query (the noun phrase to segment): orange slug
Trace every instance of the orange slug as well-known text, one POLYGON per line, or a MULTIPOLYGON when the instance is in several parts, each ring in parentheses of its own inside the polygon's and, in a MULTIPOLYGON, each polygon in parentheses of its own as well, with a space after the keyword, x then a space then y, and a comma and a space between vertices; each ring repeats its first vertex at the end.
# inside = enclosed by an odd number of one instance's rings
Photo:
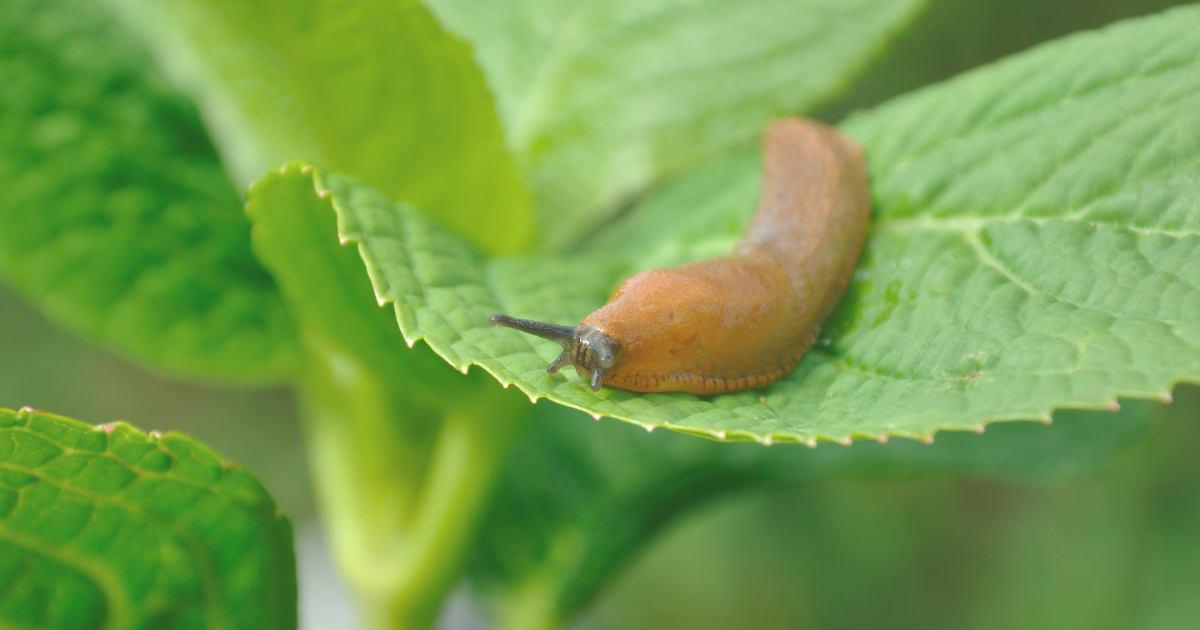
POLYGON ((640 392, 687 392, 701 395, 764 387, 789 374, 812 343, 822 323, 840 299, 862 248, 871 213, 863 151, 854 141, 829 126, 808 119, 786 118, 773 121, 764 138, 764 184, 759 206, 741 241, 730 256, 642 272, 620 284, 605 305, 572 327, 492 314, 490 325, 508 327, 559 343, 564 351, 546 370, 551 374, 571 363, 596 392, 603 385, 640 392))

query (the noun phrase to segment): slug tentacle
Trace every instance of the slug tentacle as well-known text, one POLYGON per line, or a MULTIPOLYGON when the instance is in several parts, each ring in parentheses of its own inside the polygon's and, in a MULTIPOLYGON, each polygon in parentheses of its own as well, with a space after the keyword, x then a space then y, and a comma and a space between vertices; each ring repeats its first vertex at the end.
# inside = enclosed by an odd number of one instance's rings
POLYGON ((553 375, 568 364, 574 365, 582 378, 589 380, 592 391, 599 391, 604 380, 620 358, 622 348, 614 339, 595 327, 585 324, 579 324, 573 327, 511 317, 503 314, 494 314, 488 319, 491 326, 507 327, 558 343, 564 350, 547 368, 547 373, 553 375))

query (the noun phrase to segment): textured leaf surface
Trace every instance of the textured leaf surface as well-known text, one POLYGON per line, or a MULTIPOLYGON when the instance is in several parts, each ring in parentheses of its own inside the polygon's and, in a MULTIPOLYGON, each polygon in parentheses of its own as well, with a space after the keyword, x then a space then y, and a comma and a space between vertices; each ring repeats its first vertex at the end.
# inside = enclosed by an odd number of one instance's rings
POLYGON ((0 4, 0 186, 0 273, 60 323, 144 360, 178 371, 229 378, 276 379, 290 372, 298 359, 292 324, 271 279, 249 252, 249 223, 192 106, 162 83, 145 53, 128 42, 110 18, 89 2, 14 0, 0 4))
POLYGON ((924 0, 755 0, 736 2, 721 0, 523 0, 481 3, 470 0, 425 0, 445 25, 470 43, 496 99, 507 142, 525 170, 538 204, 538 222, 554 246, 579 240, 622 200, 671 171, 757 138, 770 117, 811 109, 843 88, 879 49, 925 5, 924 0))
POLYGON ((40 412, 0 410, 0 626, 22 628, 205 628, 290 629, 296 626, 296 587, 291 528, 260 484, 247 471, 226 462, 196 440, 177 434, 143 434, 122 423, 97 427, 40 412))
POLYGON ((492 311, 561 323, 576 322, 597 306, 630 271, 727 252, 755 202, 758 174, 753 157, 715 165, 658 191, 575 257, 483 258, 464 241, 407 206, 390 203, 381 193, 336 176, 318 179, 318 188, 333 193, 343 238, 357 240, 381 302, 395 301, 402 331, 410 342, 421 338, 460 370, 474 363, 528 393, 593 413, 720 438, 807 442, 896 435, 929 439, 937 429, 970 429, 995 420, 1043 419, 1055 408, 1107 408, 1118 397, 1166 397, 1175 382, 1200 378, 1200 42, 1200 9, 1189 8, 1057 42, 856 118, 845 127, 867 147, 878 216, 853 284, 813 350, 787 378, 765 390, 702 398, 681 394, 636 394, 608 388, 593 394, 575 374, 545 375, 545 367, 558 353, 557 345, 486 325, 492 311))
POLYGON ((953 474, 1015 479, 1061 479, 1110 466, 1116 454, 1146 434, 1160 405, 1130 400, 1120 413, 1069 411, 1056 413, 1053 426, 1009 422, 989 429, 985 435, 954 433, 943 436, 932 446, 906 440, 889 444, 859 443, 850 448, 826 444, 814 450, 783 448, 765 449, 752 444, 728 445, 661 432, 648 436, 633 426, 608 420, 596 423, 576 412, 554 405, 538 405, 531 425, 511 457, 495 503, 482 528, 469 573, 472 584, 495 610, 501 628, 552 627, 575 614, 623 565, 654 540, 654 535, 678 516, 712 499, 754 486, 792 484, 847 477, 887 478, 953 474))
POLYGON ((239 184, 246 186, 270 168, 290 160, 305 159, 371 182, 395 198, 417 204, 488 251, 519 252, 528 237, 530 203, 503 145, 503 137, 482 76, 471 60, 468 48, 446 33, 416 0, 366 0, 358 2, 247 0, 108 0, 150 43, 172 78, 195 98, 239 184))

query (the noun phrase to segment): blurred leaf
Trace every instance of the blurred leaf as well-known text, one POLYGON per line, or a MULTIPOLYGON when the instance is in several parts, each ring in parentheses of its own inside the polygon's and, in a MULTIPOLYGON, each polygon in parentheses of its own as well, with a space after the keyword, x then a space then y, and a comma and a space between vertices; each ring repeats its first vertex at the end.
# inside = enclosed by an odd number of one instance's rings
POLYGON ((808 442, 894 435, 927 438, 941 429, 974 429, 990 421, 1046 418, 1054 408, 1107 408, 1119 396, 1164 397, 1179 380, 1200 380, 1200 49, 1200 9, 1186 9, 1063 40, 856 118, 846 127, 864 143, 871 163, 878 216, 855 279, 815 347, 788 377, 768 389, 702 398, 684 394, 638 394, 607 388, 595 394, 569 369, 549 377, 544 368, 560 351, 556 344, 486 324, 492 311, 557 323, 575 322, 602 304, 607 294, 632 271, 727 252, 755 199, 757 168, 751 158, 731 158, 659 189, 576 256, 485 259, 463 241, 410 208, 335 175, 317 185, 332 192, 345 239, 358 240, 379 299, 396 301, 402 331, 410 343, 422 338, 458 369, 474 363, 532 396, 641 424, 731 439, 808 442))
POLYGON ((460 375, 427 347, 408 349, 391 310, 376 302, 358 250, 338 238, 337 219, 327 195, 314 190, 314 168, 291 163, 267 173, 248 192, 247 215, 252 219, 254 251, 275 277, 299 325, 308 361, 303 378, 297 383, 303 406, 311 467, 342 577, 357 591, 363 616, 380 628, 422 628, 433 624, 442 600, 460 576, 481 515, 488 505, 502 465, 532 408, 517 391, 506 391, 480 370, 460 375))
POLYGON ((1025 479, 1061 479, 1111 466, 1114 455, 1144 435, 1161 406, 1132 400, 1119 414, 1076 411, 1059 412, 1052 426, 1029 423, 1005 423, 981 435, 960 432, 945 434, 932 447, 908 440, 890 444, 859 443, 848 449, 827 444, 814 450, 764 447, 750 444, 724 445, 665 432, 650 435, 618 422, 588 422, 585 416, 558 406, 539 406, 532 424, 514 450, 493 507, 484 524, 469 573, 473 585, 497 612, 503 628, 551 627, 573 615, 636 554, 654 542, 654 535, 681 514, 713 499, 754 486, 804 483, 825 479, 856 477, 912 477, 942 474, 1025 479))
POLYGON ((255 478, 189 437, 176 434, 146 436, 124 424, 93 427, 69 419, 30 410, 0 410, 0 626, 36 628, 296 628, 296 584, 291 527, 255 478))
POLYGON ((110 19, 90 3, 73 0, 13 0, 0 4, 0 183, 6 191, 0 202, 0 272, 58 322, 118 349, 170 369, 200 375, 257 380, 282 378, 293 370, 298 359, 292 323, 270 278, 249 252, 249 225, 192 106, 162 83, 144 52, 129 44, 110 19))
POLYGON ((245 186, 269 169, 288 160, 303 159, 362 178, 394 197, 415 203, 489 252, 519 252, 528 239, 530 203, 508 157, 490 96, 466 46, 445 33, 416 0, 313 1, 248 0, 108 0, 147 40, 176 83, 196 100, 238 182, 245 186))
POLYGON ((553 247, 576 242, 626 197, 679 168, 754 140, 771 117, 811 109, 844 88, 879 50, 924 7, 925 0, 801 0, 792 2, 703 0, 698 2, 627 0, 554 2, 538 0, 481 3, 468 0, 425 0, 448 29, 471 43, 496 100, 508 145, 526 171, 538 205, 537 221, 553 247))

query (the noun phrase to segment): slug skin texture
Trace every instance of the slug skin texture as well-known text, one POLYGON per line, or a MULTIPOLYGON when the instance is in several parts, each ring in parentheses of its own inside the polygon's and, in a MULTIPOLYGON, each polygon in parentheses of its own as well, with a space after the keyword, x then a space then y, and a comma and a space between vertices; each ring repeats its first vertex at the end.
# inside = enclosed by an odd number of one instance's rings
POLYGON ((640 392, 686 392, 705 395, 763 387, 784 377, 794 368, 843 294, 862 248, 871 214, 865 163, 861 148, 852 140, 829 126, 807 119, 787 118, 773 121, 764 137, 764 183, 758 210, 731 256, 638 273, 621 284, 603 306, 571 329, 493 315, 492 324, 508 326, 560 342, 565 352, 549 368, 550 373, 570 363, 597 391, 600 384, 640 392), (532 323, 564 330, 556 336, 529 329, 532 323))

